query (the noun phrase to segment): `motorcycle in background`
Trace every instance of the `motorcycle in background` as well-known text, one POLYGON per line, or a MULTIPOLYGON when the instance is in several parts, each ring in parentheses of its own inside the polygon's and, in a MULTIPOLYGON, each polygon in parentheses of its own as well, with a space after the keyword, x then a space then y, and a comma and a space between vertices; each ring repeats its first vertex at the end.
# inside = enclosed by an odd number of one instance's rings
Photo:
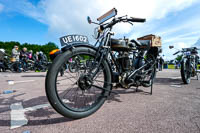
MULTIPOLYGON (((180 64, 181 62, 181 76, 182 80, 184 83, 185 84, 189 84, 191 80, 191 77, 195 77, 196 76, 198 81, 200 71, 198 69, 197 71, 197 66, 199 62, 198 50, 200 50, 200 49, 199 49, 195 47, 192 47, 188 48, 182 48, 182 50, 178 50, 178 51, 172 55, 175 55, 179 53, 181 53, 182 58, 180 64)), ((169 46, 170 49, 174 48, 174 46, 169 46)))

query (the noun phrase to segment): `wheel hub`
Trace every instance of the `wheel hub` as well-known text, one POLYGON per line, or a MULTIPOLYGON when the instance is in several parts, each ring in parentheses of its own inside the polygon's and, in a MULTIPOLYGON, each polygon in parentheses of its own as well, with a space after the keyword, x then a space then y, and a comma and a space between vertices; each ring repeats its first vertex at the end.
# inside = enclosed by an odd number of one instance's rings
POLYGON ((92 85, 92 81, 90 77, 89 76, 84 74, 85 75, 82 75, 80 76, 78 81, 78 85, 81 89, 82 90, 86 90, 90 89, 92 85))

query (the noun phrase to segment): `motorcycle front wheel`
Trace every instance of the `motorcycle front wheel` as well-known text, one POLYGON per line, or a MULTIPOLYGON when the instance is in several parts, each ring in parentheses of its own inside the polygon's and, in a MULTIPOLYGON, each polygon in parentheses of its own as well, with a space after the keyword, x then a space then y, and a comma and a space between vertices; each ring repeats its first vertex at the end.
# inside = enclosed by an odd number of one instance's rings
POLYGON ((98 60, 96 60, 96 51, 92 49, 83 47, 80 47, 73 49, 73 52, 69 50, 60 55, 61 56, 56 57, 54 61, 47 72, 45 84, 47 98, 52 106, 57 112, 66 117, 76 119, 86 117, 97 111, 104 103, 109 93, 110 92, 106 90, 111 90, 111 74, 108 63, 104 59, 101 63, 99 69, 97 68, 98 60), (69 59, 75 59, 79 58, 83 64, 91 60, 92 66, 88 67, 85 65, 80 68, 76 65, 78 71, 72 72, 66 69, 64 72, 63 76, 59 76, 60 69, 62 69, 63 64, 69 65, 69 59), (94 74, 96 72, 95 76, 90 76, 94 74))

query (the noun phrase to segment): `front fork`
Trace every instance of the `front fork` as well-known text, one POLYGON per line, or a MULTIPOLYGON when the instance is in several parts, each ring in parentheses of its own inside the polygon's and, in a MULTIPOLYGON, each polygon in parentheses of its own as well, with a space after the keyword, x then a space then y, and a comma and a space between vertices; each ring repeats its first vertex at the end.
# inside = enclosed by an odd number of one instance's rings
MULTIPOLYGON (((99 70, 101 64, 103 60, 104 59, 108 60, 107 59, 109 52, 110 48, 109 44, 108 46, 111 35, 113 35, 113 33, 109 32, 106 37, 106 40, 104 44, 103 43, 102 41, 97 51, 97 53, 95 59, 95 63, 98 59, 99 61, 97 65, 98 66, 95 65, 96 68, 97 67, 96 71, 91 75, 92 80, 94 77, 95 77, 99 70)), ((91 71, 95 68, 92 68, 90 72, 91 74, 91 71)))
POLYGON ((184 65, 183 68, 184 66, 184 72, 186 69, 186 72, 190 78, 191 74, 192 76, 192 67, 193 67, 191 63, 191 58, 190 57, 186 57, 184 58, 183 59, 184 64, 183 62, 184 65))

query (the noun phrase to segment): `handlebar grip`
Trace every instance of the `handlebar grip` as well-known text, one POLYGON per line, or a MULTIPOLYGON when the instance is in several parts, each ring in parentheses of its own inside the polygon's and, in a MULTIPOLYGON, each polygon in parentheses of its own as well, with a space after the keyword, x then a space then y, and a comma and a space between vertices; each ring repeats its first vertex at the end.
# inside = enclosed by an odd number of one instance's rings
POLYGON ((130 20, 133 22, 142 22, 140 23, 146 22, 146 19, 142 18, 134 18, 132 16, 130 20))

